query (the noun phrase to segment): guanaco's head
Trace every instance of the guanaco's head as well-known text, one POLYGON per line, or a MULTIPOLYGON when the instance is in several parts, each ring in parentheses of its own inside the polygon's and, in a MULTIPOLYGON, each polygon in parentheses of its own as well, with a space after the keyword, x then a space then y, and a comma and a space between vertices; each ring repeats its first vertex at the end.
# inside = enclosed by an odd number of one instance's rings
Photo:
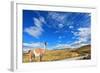
POLYGON ((28 53, 31 53, 31 50, 29 50, 28 53))

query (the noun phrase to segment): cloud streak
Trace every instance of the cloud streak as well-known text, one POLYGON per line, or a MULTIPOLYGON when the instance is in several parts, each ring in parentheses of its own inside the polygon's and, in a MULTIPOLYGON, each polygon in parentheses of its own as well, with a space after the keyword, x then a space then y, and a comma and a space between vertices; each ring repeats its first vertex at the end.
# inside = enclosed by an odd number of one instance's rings
POLYGON ((73 32, 74 35, 77 36, 77 41, 73 42, 76 44, 77 43, 86 43, 86 44, 90 43, 91 35, 91 29, 88 27, 83 27, 85 28, 80 28, 79 27, 78 32, 73 32))
POLYGON ((23 47, 32 48, 40 48, 44 46, 44 44, 40 42, 37 42, 33 43, 23 43, 23 47))
POLYGON ((43 31, 44 31, 42 27, 44 23, 46 23, 44 18, 42 17, 38 17, 40 18, 33 18, 34 24, 34 26, 31 26, 27 28, 25 28, 24 32, 25 32, 34 37, 37 38, 42 35, 43 31))

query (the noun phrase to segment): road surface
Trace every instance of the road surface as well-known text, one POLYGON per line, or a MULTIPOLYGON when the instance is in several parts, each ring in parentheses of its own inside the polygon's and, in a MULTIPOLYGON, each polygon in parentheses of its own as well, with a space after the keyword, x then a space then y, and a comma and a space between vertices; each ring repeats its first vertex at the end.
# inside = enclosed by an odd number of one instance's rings
POLYGON ((79 60, 85 58, 89 57, 88 56, 88 54, 84 56, 82 56, 71 58, 65 59, 61 61, 64 61, 75 60, 79 60))

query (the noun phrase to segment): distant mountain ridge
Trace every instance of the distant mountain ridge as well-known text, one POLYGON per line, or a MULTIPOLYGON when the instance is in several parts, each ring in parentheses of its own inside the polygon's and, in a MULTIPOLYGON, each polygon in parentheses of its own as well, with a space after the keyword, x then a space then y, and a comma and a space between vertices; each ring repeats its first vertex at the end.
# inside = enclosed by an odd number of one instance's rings
MULTIPOLYGON (((70 47, 70 46, 60 46, 60 47, 58 47, 51 49, 50 50, 63 50, 66 49, 66 50, 78 50, 78 49, 87 48, 87 47, 91 47, 91 45, 90 44, 85 45, 85 44, 79 45, 79 46, 75 46, 73 47, 73 46, 70 47)), ((34 48, 23 48, 23 51, 24 53, 27 53, 29 50, 34 49, 34 48)), ((49 49, 48 50, 49 50, 49 49)))
POLYGON ((76 49, 86 46, 90 46, 90 44, 82 44, 80 45, 76 45, 72 46, 74 45, 68 46, 66 45, 57 47, 52 49, 55 49, 53 50, 62 49, 68 49, 69 50, 76 49))

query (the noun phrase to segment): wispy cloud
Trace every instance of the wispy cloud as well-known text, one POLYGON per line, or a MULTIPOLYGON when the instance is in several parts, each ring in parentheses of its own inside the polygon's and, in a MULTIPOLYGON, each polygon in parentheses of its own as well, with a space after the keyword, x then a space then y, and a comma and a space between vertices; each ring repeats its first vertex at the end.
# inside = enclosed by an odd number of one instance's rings
POLYGON ((39 48, 44 47, 44 44, 39 42, 35 42, 33 43, 23 43, 23 47, 32 48, 38 48, 41 47, 39 48))
POLYGON ((45 17, 40 16, 39 19, 42 23, 46 23, 45 19, 43 18, 45 17))
POLYGON ((75 44, 77 45, 73 44, 75 45, 69 44, 55 44, 57 45, 52 48, 55 49, 65 49, 63 48, 70 49, 74 49, 79 48, 85 45, 88 45, 86 44, 75 44))
POLYGON ((42 27, 44 23, 46 23, 44 18, 42 17, 38 17, 40 18, 33 18, 34 24, 34 26, 31 26, 27 28, 25 28, 24 32, 26 32, 30 35, 36 38, 37 38, 42 35, 43 30, 44 31, 42 27))
POLYGON ((48 17, 53 19, 59 22, 61 21, 65 21, 64 20, 66 17, 67 16, 61 13, 53 12, 49 12, 48 15, 48 17))
POLYGON ((62 49, 66 48, 71 49, 76 49, 86 45, 88 45, 90 44, 82 43, 81 44, 76 41, 77 42, 75 42, 68 44, 64 43, 66 44, 57 44, 54 46, 52 46, 52 49, 62 49))
POLYGON ((79 27, 78 32, 73 32, 73 34, 79 38, 76 39, 78 40, 74 42, 75 44, 78 43, 87 43, 87 44, 91 41, 89 40, 91 37, 91 29, 88 27, 83 27, 85 28, 80 28, 79 27))
POLYGON ((26 53, 30 50, 38 48, 44 48, 44 44, 40 42, 35 42, 33 43, 23 43, 23 52, 26 53))
POLYGON ((64 24, 58 24, 59 29, 60 28, 63 28, 64 26, 64 24))
POLYGON ((43 29, 36 27, 32 26, 30 27, 25 29, 24 31, 28 33, 30 35, 36 38, 38 38, 41 34, 42 36, 43 29))
POLYGON ((50 25, 46 24, 50 27, 52 27, 57 29, 61 29, 66 26, 65 25, 66 20, 65 20, 67 16, 66 14, 55 12, 49 12, 48 15, 47 19, 52 20, 52 24, 50 25))
POLYGON ((65 36, 61 36, 61 35, 57 38, 60 39, 65 38, 65 36))
POLYGON ((45 19, 41 16, 39 18, 35 18, 35 16, 33 19, 34 23, 37 27, 41 28, 41 26, 45 23, 46 23, 45 19))
POLYGON ((73 29, 75 27, 71 25, 71 26, 68 27, 71 29, 73 29))
POLYGON ((59 48, 67 48, 72 47, 68 44, 57 44, 56 47, 59 48))
POLYGON ((79 31, 79 36, 84 38, 85 37, 89 37, 90 35, 91 29, 89 28, 80 28, 78 29, 79 31))

